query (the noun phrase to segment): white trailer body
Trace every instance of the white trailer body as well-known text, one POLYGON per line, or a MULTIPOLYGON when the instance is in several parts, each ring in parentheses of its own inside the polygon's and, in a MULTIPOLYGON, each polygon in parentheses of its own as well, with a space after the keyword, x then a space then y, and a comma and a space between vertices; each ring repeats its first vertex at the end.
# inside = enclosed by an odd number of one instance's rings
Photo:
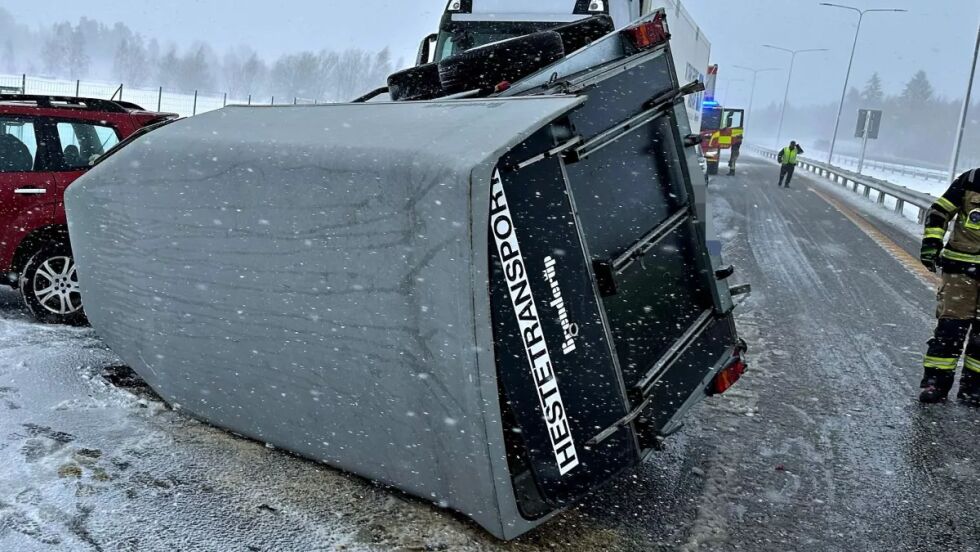
MULTIPOLYGON (((671 48, 674 64, 680 81, 685 83, 697 80, 705 83, 707 70, 710 63, 711 44, 692 16, 683 6, 681 0, 641 0, 642 16, 661 8, 665 10, 671 33, 671 48)), ((687 97, 687 110, 692 129, 700 133, 702 120, 704 92, 696 94, 692 94, 687 97)))

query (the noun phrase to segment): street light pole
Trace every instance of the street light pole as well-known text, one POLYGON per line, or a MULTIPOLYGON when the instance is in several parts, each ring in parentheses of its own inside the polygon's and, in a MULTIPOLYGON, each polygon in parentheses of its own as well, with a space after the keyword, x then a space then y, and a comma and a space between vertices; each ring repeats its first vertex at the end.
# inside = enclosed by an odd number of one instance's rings
POLYGON ((950 179, 951 183, 957 177, 956 173, 958 166, 967 118, 972 95, 973 85, 976 75, 978 60, 980 57, 980 27, 978 27, 978 34, 970 74, 966 95, 961 113, 950 169, 950 179))
POLYGON ((844 85, 835 122, 833 136, 828 157, 828 164, 832 164, 833 156, 839 131, 839 127, 852 69, 857 45, 863 21, 863 18, 866 13, 879 12, 905 12, 908 10, 900 9, 871 9, 863 10, 849 6, 824 2, 819 5, 830 7, 834 7, 853 11, 859 14, 857 29, 854 38, 844 85))
POLYGON ((745 82, 744 79, 731 79, 727 81, 726 86, 723 93, 721 97, 723 98, 724 104, 722 105, 727 105, 730 103, 727 95, 730 89, 732 84, 740 82, 745 82))
POLYGON ((791 59, 788 78, 779 120, 776 141, 777 149, 781 143, 781 136, 791 83, 796 56, 801 53, 814 52, 820 52, 827 51, 827 49, 811 49, 793 50, 771 45, 763 45, 764 47, 781 51, 786 52, 791 54, 791 59))
POLYGON ((775 68, 755 69, 738 65, 733 65, 733 67, 747 71, 752 72, 753 74, 750 96, 750 101, 747 114, 748 114, 747 120, 751 120, 753 118, 754 100, 754 95, 756 88, 757 78, 759 73, 762 72, 778 71, 780 70, 775 68))

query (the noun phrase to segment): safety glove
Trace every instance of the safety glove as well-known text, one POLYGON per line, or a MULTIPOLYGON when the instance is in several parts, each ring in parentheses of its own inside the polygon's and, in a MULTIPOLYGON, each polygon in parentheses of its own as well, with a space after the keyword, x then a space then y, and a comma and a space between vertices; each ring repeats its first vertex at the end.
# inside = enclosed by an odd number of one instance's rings
POLYGON ((942 241, 932 238, 923 239, 920 252, 920 262, 931 272, 936 272, 939 256, 943 246, 942 241))

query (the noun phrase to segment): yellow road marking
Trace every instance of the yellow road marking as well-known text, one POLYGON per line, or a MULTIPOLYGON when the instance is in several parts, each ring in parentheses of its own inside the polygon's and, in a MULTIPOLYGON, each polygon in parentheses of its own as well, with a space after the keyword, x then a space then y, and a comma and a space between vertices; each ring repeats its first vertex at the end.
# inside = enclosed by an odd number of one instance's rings
POLYGON ((940 281, 939 277, 925 268, 918 259, 914 257, 876 228, 863 217, 837 199, 813 188, 808 189, 829 204, 841 213, 914 275, 927 285, 931 287, 937 287, 940 281))

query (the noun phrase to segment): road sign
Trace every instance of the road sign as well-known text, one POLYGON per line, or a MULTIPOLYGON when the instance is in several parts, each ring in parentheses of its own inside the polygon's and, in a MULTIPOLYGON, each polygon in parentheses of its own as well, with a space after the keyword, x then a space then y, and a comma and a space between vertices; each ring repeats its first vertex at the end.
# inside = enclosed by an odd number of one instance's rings
POLYGON ((881 124, 882 114, 882 110, 873 110, 859 109, 858 124, 856 134, 856 138, 863 138, 862 143, 861 152, 858 164, 857 171, 860 175, 862 172, 869 139, 878 139, 881 124))
POLYGON ((882 110, 872 110, 860 109, 859 112, 856 136, 858 138, 865 138, 865 131, 867 131, 867 139, 878 139, 881 124, 882 114, 882 110))

